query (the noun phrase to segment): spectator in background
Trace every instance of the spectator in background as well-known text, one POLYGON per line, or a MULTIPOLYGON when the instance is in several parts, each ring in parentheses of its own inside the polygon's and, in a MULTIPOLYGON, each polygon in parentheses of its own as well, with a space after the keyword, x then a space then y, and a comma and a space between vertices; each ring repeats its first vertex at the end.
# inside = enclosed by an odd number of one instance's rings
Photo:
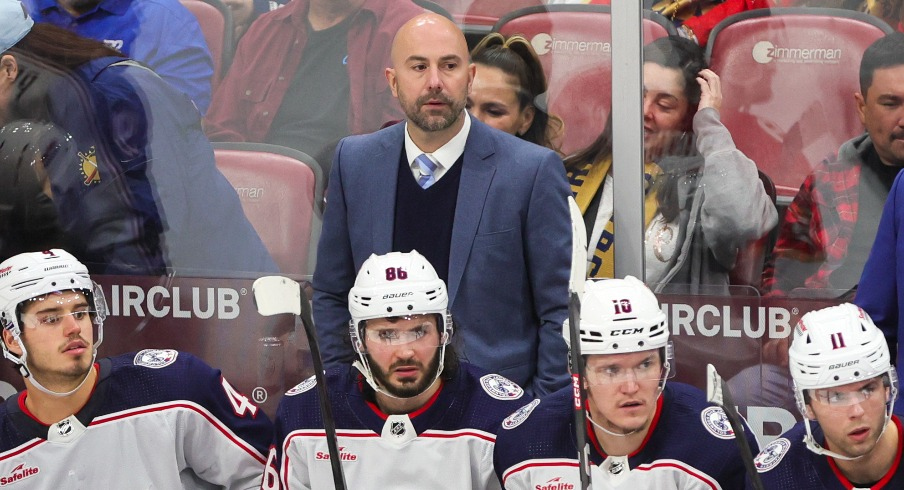
POLYGON ((403 23, 425 10, 409 0, 293 0, 284 7, 259 17, 240 42, 229 72, 218 88, 204 123, 206 132, 212 141, 241 141, 270 143, 298 149, 315 158, 328 174, 328 164, 337 140, 347 135, 376 131, 385 122, 403 118, 381 74, 388 65, 391 39, 403 23))
POLYGON ((101 41, 125 56, 145 64, 173 86, 188 96, 202 114, 206 112, 211 100, 211 80, 214 64, 197 20, 178 0, 22 0, 27 10, 37 23, 49 23, 72 31, 81 36, 101 41))
MULTIPOLYGON (((643 79, 645 86, 644 104, 645 200, 645 228, 646 282, 658 292, 667 284, 688 285, 692 294, 702 286, 720 286, 727 292, 730 271, 741 248, 767 233, 777 223, 777 212, 760 181, 755 164, 736 148, 728 131, 719 120, 722 92, 718 75, 706 68, 702 50, 689 40, 673 36, 658 39, 644 47, 643 79)), ((565 160, 566 167, 576 201, 584 216, 588 237, 589 277, 613 277, 614 204, 613 199, 611 115, 604 131, 591 146, 565 160)))
POLYGON ((463 356, 468 362, 511 379, 536 396, 548 393, 567 384, 566 351, 560 332, 567 313, 567 283, 570 272, 571 236, 567 203, 568 190, 561 161, 554 152, 489 127, 467 113, 465 107, 474 72, 463 33, 452 21, 435 14, 424 14, 409 21, 398 32, 392 46, 392 67, 385 70, 389 85, 407 116, 407 121, 368 135, 346 137, 339 143, 333 163, 314 280, 314 315, 326 365, 335 365, 350 361, 354 352, 347 342, 349 316, 348 295, 361 264, 374 253, 417 250, 428 259, 449 289, 449 304, 463 338, 463 356))
POLYGON ((224 2, 229 8, 232 15, 234 30, 234 40, 239 40, 249 28, 251 23, 261 15, 281 7, 289 0, 224 0, 224 2))
POLYGON ((484 123, 535 144, 559 151, 558 142, 565 128, 561 119, 546 112, 547 83, 543 68, 536 53, 528 40, 522 36, 515 35, 508 38, 498 33, 490 33, 471 52, 471 60, 477 67, 476 73, 467 105, 469 112, 484 123))
POLYGON ((904 105, 904 33, 893 33, 874 42, 864 53, 860 67, 860 92, 854 94, 860 118, 866 129, 865 133, 844 143, 835 156, 824 161, 807 177, 783 218, 775 248, 764 273, 763 288, 767 295, 784 295, 796 288, 807 288, 811 296, 817 290, 824 294, 850 299, 853 295, 878 229, 881 211, 896 176, 904 163, 904 116, 900 110, 904 105))
MULTIPOLYGON (((108 274, 164 274, 172 272, 188 275, 220 276, 229 272, 276 272, 275 264, 245 216, 235 190, 215 166, 213 151, 200 128, 200 116, 188 98, 152 72, 101 43, 48 24, 33 24, 16 0, 0 0, 5 5, 0 30, 0 125, 13 124, 0 133, 14 139, 0 141, 0 147, 15 140, 12 156, 1 163, 18 166, 9 172, 14 175, 34 169, 40 183, 25 185, 24 189, 42 189, 53 201, 61 226, 75 253, 96 272, 108 274), (10 36, 6 21, 22 28, 10 36), (21 134, 31 125, 33 137, 21 134)), ((0 193, 15 192, 16 181, 0 181, 0 193)))

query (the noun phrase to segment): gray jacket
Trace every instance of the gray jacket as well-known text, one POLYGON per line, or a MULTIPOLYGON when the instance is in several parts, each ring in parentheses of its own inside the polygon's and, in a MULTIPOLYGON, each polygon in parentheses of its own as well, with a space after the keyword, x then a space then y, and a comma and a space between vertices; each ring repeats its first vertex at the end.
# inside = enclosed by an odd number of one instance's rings
POLYGON ((659 165, 667 172, 687 167, 686 178, 678 180, 678 194, 681 250, 673 266, 659 284, 651 285, 656 292, 663 292, 668 284, 668 292, 690 294, 713 293, 728 293, 729 272, 735 265, 740 248, 768 233, 777 223, 778 219, 775 207, 760 181, 755 163, 737 149, 728 130, 720 121, 718 112, 710 107, 697 112, 692 121, 698 154, 690 157, 667 157, 659 165))

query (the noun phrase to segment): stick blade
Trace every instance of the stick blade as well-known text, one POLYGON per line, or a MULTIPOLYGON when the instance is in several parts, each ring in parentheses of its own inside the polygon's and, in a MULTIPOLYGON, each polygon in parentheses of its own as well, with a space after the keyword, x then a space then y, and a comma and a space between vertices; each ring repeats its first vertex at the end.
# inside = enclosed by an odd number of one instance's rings
POLYGON ((707 400, 712 403, 724 407, 724 400, 722 388, 723 381, 721 376, 712 364, 707 364, 707 400))
POLYGON ((580 210, 572 196, 568 196, 569 209, 570 213, 572 232, 572 251, 571 270, 569 282, 569 291, 577 294, 579 299, 583 296, 584 284, 586 280, 587 260, 587 236, 583 218, 581 214, 580 210))
POLYGON ((298 316, 301 312, 301 288, 298 282, 282 276, 266 276, 255 280, 252 287, 255 305, 260 315, 267 316, 290 313, 298 316))

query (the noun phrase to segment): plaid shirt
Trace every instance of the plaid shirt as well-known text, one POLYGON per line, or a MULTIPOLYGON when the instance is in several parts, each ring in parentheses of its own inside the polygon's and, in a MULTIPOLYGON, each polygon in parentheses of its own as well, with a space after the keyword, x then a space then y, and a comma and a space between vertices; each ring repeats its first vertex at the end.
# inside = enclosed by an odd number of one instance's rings
POLYGON ((859 187, 863 156, 874 149, 868 135, 862 135, 845 143, 837 154, 825 160, 807 177, 784 216, 779 231, 779 235, 772 255, 764 270, 763 289, 768 296, 783 295, 795 288, 834 289, 845 285, 833 285, 831 281, 832 273, 843 265, 858 217, 859 187))

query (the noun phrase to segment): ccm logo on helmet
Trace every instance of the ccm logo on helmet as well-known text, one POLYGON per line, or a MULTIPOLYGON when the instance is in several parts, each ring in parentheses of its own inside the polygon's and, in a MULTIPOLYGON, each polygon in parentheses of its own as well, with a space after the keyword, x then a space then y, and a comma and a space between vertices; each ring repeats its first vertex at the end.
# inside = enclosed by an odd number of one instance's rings
POLYGON ((828 366, 828 370, 839 369, 853 365, 858 363, 860 361, 848 361, 843 363, 833 364, 828 366))
POLYGON ((643 333, 644 329, 643 327, 636 327, 638 328, 633 328, 617 330, 612 331, 611 335, 614 336, 627 335, 638 334, 643 333))
POLYGON ((384 295, 382 299, 387 299, 402 298, 406 297, 413 296, 413 292, 405 292, 403 293, 392 293, 384 295))

